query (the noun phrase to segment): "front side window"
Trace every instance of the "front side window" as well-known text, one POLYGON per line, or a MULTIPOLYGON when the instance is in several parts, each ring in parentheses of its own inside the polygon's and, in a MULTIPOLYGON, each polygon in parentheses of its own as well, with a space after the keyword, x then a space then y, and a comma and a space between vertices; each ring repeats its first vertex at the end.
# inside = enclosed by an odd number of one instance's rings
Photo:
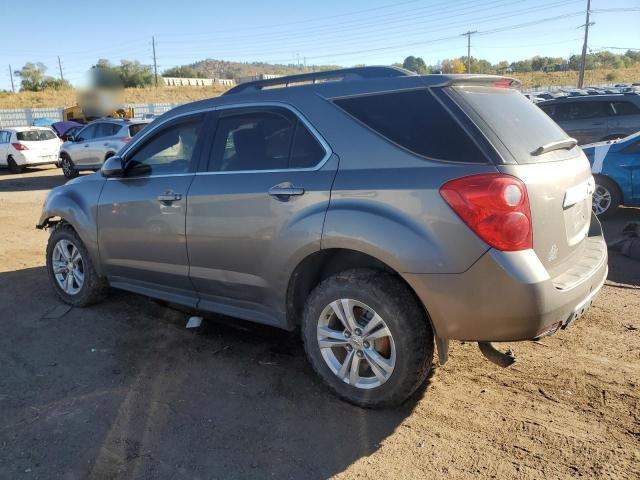
POLYGON ((81 130, 78 134, 78 141, 88 141, 96 137, 97 128, 98 124, 93 124, 88 126, 81 130))
POLYGON ((202 123, 202 117, 198 117, 165 128, 155 134, 127 159, 127 175, 136 175, 169 174, 185 173, 189 172, 192 163, 196 161, 194 154, 198 140, 202 123))
POLYGON ((313 168, 323 159, 326 153, 324 149, 301 121, 289 110, 281 108, 235 109, 222 112, 218 122, 209 170, 217 172, 279 170, 293 168, 313 168))

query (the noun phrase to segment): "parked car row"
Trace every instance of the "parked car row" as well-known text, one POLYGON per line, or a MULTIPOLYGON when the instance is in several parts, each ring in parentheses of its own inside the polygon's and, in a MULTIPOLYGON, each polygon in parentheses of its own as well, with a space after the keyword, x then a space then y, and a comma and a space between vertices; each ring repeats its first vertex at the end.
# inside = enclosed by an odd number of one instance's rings
POLYGON ((29 166, 55 164, 62 168, 64 175, 68 178, 75 178, 81 170, 98 170, 105 160, 116 153, 151 120, 126 120, 106 118, 84 125, 71 121, 51 123, 51 126, 38 126, 5 128, 0 130, 0 166, 8 167, 12 173, 19 173, 29 166))
POLYGON ((596 86, 586 87, 582 89, 574 88, 563 88, 551 91, 537 91, 524 93, 526 94, 524 95, 535 103, 547 100, 551 100, 564 97, 569 97, 614 94, 622 93, 633 94, 640 94, 640 83, 635 83, 633 84, 618 84, 613 87, 598 87, 596 86))

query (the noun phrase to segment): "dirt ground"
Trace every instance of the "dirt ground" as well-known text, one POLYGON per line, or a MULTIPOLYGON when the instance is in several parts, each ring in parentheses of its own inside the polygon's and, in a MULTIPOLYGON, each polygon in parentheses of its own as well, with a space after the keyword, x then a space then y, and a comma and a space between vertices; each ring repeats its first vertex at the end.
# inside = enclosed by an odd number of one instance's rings
MULTIPOLYGON (((184 329, 186 315, 136 295, 115 291, 105 303, 86 309, 68 309, 53 296, 43 264, 47 233, 33 229, 48 189, 65 182, 57 169, 44 167, 15 176, 0 171, 0 457, 0 479, 161 478, 184 479, 243 478, 467 478, 550 479, 576 477, 640 479, 640 262, 611 253, 608 283, 590 311, 571 328, 540 343, 522 343, 500 346, 514 349, 519 360, 511 369, 501 369, 482 358, 475 344, 453 343, 448 364, 433 369, 427 388, 402 408, 394 410, 365 411, 335 399, 314 375, 295 336, 271 328, 242 324, 231 319, 211 318, 197 331, 184 329)), ((604 225, 609 235, 616 235, 627 220, 640 220, 640 209, 625 209, 604 225)))

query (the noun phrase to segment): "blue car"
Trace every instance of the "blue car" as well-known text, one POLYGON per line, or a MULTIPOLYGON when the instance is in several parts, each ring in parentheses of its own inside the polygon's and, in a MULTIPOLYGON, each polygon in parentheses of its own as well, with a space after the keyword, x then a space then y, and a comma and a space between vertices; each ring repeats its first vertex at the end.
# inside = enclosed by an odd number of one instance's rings
POLYGON ((599 218, 606 218, 612 215, 620 205, 631 206, 640 206, 640 132, 618 140, 603 142, 586 145, 582 147, 591 164, 596 184, 593 196, 593 210, 599 218))

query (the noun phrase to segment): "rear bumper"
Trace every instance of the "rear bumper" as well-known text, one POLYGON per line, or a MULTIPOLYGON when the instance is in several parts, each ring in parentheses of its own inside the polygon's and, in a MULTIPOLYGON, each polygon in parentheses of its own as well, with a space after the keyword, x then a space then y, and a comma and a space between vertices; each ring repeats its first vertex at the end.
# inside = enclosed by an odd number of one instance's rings
POLYGON ((53 164, 57 163, 59 159, 57 155, 53 158, 47 158, 38 154, 31 152, 26 153, 19 153, 11 154, 17 165, 24 165, 35 166, 40 165, 53 164))
MULTIPOLYGON (((404 274, 405 278, 413 288, 428 310, 437 336, 441 338, 470 341, 512 341, 532 339, 555 332, 560 327, 564 328, 579 316, 589 307, 604 283, 608 273, 606 244, 598 221, 593 219, 594 223, 587 240, 592 248, 585 251, 589 266, 588 270, 581 270, 579 281, 571 282, 570 287, 564 288, 567 284, 550 277, 533 250, 514 252, 487 251, 467 272, 459 274, 404 274)), ((576 259, 576 264, 581 263, 581 259, 576 259)))

